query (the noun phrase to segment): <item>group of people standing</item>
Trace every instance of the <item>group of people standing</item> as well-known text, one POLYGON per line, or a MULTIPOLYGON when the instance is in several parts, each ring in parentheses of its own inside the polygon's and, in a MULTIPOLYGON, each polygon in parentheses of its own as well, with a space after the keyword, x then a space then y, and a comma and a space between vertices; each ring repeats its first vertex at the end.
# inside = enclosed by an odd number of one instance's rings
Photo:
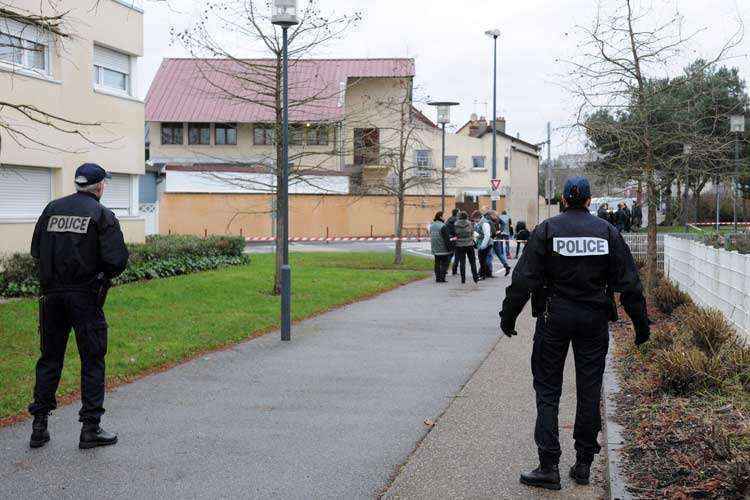
POLYGON ((632 230, 636 230, 641 227, 642 219, 642 208, 637 201, 633 203, 632 211, 624 202, 618 203, 616 211, 610 210, 607 202, 600 205, 597 211, 598 217, 605 220, 613 225, 621 232, 629 232, 632 230))
MULTIPOLYGON (((437 283, 445 283, 448 270, 453 260, 452 275, 460 274, 462 283, 466 283, 466 264, 467 260, 474 282, 494 278, 493 267, 494 256, 496 255, 504 267, 506 277, 511 269, 508 263, 510 256, 510 239, 513 232, 512 221, 505 210, 499 215, 495 210, 475 211, 470 215, 466 212, 455 208, 449 218, 444 222, 442 211, 436 213, 430 228, 431 249, 435 259, 435 275, 437 283)), ((517 229, 517 240, 528 239, 525 223, 519 222, 517 229)), ((520 250, 520 241, 516 249, 516 255, 520 250)))

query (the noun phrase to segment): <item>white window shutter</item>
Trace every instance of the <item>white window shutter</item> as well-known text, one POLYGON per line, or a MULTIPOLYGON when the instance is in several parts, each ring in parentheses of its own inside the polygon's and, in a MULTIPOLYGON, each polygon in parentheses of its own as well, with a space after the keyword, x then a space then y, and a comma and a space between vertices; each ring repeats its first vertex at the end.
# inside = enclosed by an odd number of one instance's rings
POLYGON ((0 217, 38 217, 46 206, 51 200, 51 169, 45 168, 17 167, 11 167, 3 165, 0 169, 0 217))
POLYGON ((119 214, 126 214, 130 210, 131 194, 131 176, 126 174, 112 174, 112 178, 107 180, 104 193, 101 202, 103 205, 119 214))
POLYGON ((113 70, 128 75, 130 74, 130 56, 127 54, 103 47, 96 45, 94 47, 94 65, 113 70))

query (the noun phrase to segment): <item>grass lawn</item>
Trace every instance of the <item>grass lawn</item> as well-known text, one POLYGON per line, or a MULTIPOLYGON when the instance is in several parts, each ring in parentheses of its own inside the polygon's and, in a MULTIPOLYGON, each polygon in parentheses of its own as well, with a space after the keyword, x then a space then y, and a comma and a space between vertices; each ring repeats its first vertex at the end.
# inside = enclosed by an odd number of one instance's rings
MULTIPOLYGON (((153 369, 188 359, 198 353, 240 341, 260 332, 279 327, 279 298, 269 294, 273 277, 273 255, 254 255, 250 265, 120 286, 111 290, 105 310, 110 328, 107 361, 107 382, 122 382, 153 369)), ((401 267, 392 266, 392 254, 362 253, 312 253, 291 255, 293 286, 293 319, 301 319, 425 276, 432 267, 430 259, 408 256, 401 267)), ((17 415, 25 409, 32 394, 35 363, 39 353, 36 300, 26 299, 0 304, 0 420, 17 415)), ((72 332, 58 397, 75 393, 79 387, 80 365, 72 332)))

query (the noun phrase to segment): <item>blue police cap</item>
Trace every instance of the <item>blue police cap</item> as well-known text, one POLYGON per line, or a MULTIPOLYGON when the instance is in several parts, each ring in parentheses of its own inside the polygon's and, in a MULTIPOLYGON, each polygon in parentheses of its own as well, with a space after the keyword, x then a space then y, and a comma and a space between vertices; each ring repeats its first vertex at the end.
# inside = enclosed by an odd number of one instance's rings
POLYGON ((584 176, 575 176, 568 179, 564 186, 563 196, 568 203, 573 206, 582 205, 587 199, 591 197, 591 191, 589 182, 584 176))
POLYGON ((79 166, 76 171, 74 180, 77 185, 82 186, 86 186, 98 183, 107 178, 108 180, 112 176, 99 165, 92 163, 86 163, 79 166))

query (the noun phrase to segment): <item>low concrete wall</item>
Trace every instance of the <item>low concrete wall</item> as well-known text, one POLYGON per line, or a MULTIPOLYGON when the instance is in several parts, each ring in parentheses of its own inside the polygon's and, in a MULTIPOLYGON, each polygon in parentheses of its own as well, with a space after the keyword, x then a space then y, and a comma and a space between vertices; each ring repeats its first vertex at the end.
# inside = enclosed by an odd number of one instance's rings
MULTIPOLYGON (((165 193, 161 198, 159 212, 159 230, 161 234, 229 234, 259 237, 273 236, 273 213, 272 196, 259 194, 215 194, 165 193)), ((355 236, 388 236, 394 234, 395 222, 395 199, 386 196, 312 195, 291 195, 290 200, 290 236, 295 237, 355 236)), ((405 228, 409 233, 415 233, 418 227, 423 235, 426 227, 440 207, 442 199, 438 196, 409 196, 406 203, 405 228)), ((454 205, 453 197, 446 200, 446 211, 450 211, 454 205)), ((488 198, 480 200, 480 207, 490 206, 488 198)), ((502 210, 505 206, 502 198, 498 203, 498 209, 502 210)))

